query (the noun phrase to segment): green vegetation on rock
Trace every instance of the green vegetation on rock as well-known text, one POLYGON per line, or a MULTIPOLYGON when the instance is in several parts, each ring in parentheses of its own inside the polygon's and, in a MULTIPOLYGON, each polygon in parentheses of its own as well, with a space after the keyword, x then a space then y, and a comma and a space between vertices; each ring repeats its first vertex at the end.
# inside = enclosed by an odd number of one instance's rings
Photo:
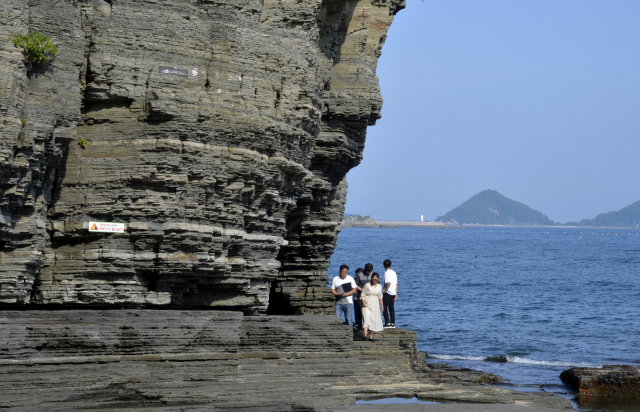
POLYGON ((20 35, 16 36, 12 39, 15 46, 23 48, 26 63, 31 64, 49 64, 53 58, 57 55, 58 51, 57 47, 51 41, 49 37, 40 35, 36 30, 30 35, 20 35))
POLYGON ((449 222, 457 222, 461 224, 513 225, 554 225, 555 223, 539 211, 535 210, 524 204, 507 198, 494 190, 486 190, 479 193, 446 214, 437 218, 436 221, 449 222))
POLYGON ((640 201, 638 201, 618 211, 603 213, 598 215, 593 219, 584 219, 579 222, 572 222, 565 224, 569 226, 592 226, 615 227, 640 227, 640 201))

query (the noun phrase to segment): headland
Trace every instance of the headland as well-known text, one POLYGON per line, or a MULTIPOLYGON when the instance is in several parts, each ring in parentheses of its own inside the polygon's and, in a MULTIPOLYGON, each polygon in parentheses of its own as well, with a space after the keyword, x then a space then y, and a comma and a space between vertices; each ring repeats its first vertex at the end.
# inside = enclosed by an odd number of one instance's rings
POLYGON ((0 407, 14 411, 125 410, 363 410, 353 402, 377 397, 410 396, 447 403, 423 405, 428 410, 552 411, 570 406, 564 398, 523 393, 482 385, 482 373, 441 370, 426 367, 416 349, 414 331, 385 331, 378 343, 360 342, 331 315, 333 299, 327 288, 327 269, 341 226, 347 190, 346 173, 361 161, 368 127, 379 119, 382 102, 375 68, 394 15, 406 6, 403 0, 326 0, 295 2, 240 0, 82 0, 0 1, 0 175, 0 383, 0 407), (60 52, 50 64, 29 64, 11 39, 36 32, 50 38, 60 52), (105 222, 119 229, 109 234, 93 228, 105 222))

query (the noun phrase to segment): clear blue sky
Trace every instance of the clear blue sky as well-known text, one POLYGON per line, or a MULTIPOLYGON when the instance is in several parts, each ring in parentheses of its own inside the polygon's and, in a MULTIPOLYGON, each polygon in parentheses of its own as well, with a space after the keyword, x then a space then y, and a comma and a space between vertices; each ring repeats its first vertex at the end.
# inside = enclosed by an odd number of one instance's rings
POLYGON ((349 189, 346 213, 368 214, 377 219, 434 219, 491 185, 502 194, 539 210, 555 221, 565 222, 594 217, 600 213, 621 209, 640 198, 640 1, 541 0, 517 1, 408 0, 407 8, 398 14, 390 30, 377 69, 385 105, 377 125, 369 128, 363 162, 348 174, 349 189))

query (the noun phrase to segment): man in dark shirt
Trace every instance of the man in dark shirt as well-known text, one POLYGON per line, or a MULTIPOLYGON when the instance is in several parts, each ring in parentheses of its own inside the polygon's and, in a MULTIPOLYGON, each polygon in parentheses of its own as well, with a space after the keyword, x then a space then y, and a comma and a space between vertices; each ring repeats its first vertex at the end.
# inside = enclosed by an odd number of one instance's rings
POLYGON ((363 330, 362 303, 361 297, 361 293, 365 285, 371 281, 371 276, 373 269, 373 265, 370 263, 366 263, 364 270, 360 269, 356 270, 355 279, 357 292, 354 296, 355 322, 356 326, 359 331, 363 330))

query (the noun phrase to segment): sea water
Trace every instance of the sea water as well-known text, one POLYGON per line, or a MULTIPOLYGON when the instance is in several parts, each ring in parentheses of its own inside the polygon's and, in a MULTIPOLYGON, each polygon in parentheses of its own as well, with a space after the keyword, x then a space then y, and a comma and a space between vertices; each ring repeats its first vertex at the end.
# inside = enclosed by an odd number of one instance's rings
POLYGON ((429 355, 428 361, 475 369, 499 375, 520 389, 566 391, 559 378, 561 372, 574 366, 597 367, 607 364, 640 365, 640 229, 549 228, 474 227, 461 229, 400 228, 343 228, 328 272, 331 280, 342 263, 350 266, 350 275, 370 261, 382 278, 384 258, 390 259, 398 275, 399 292, 396 304, 396 326, 418 331, 418 348, 429 355))

